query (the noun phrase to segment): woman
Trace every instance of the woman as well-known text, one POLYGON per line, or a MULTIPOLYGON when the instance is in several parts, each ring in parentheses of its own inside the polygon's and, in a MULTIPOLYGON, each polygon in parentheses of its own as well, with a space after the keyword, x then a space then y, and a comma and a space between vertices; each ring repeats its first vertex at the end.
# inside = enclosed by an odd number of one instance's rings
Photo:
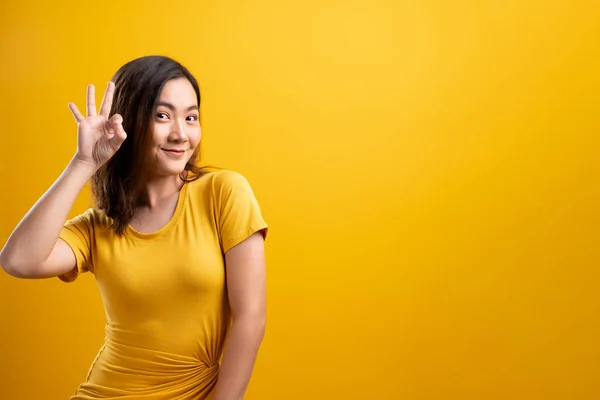
POLYGON ((243 398, 265 329, 265 283, 264 240, 267 228, 252 190, 243 176, 232 171, 208 171, 196 166, 201 136, 199 121, 200 92, 196 80, 185 67, 166 57, 152 56, 135 59, 121 67, 107 87, 99 113, 96 108, 94 86, 87 86, 87 117, 71 102, 69 107, 78 125, 78 144, 76 153, 62 174, 19 223, 0 254, 0 265, 12 276, 24 278, 58 277, 65 282, 74 281, 80 274, 90 270, 95 276, 107 314, 106 338, 84 381, 71 399, 187 399, 238 400, 243 398), (96 206, 73 219, 65 222, 76 197, 90 178, 96 206))

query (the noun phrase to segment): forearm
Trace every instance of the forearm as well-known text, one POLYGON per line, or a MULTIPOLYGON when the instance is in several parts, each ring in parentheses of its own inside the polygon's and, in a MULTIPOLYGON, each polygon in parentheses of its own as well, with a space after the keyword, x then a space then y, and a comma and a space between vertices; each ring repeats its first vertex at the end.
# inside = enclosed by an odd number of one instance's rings
POLYGON ((265 330, 265 325, 264 318, 253 316, 248 316, 235 319, 228 335, 223 358, 213 400, 242 400, 250 379, 256 358, 265 330))
POLYGON ((44 261, 50 254, 56 242, 67 217, 77 197, 93 174, 92 168, 73 159, 68 165, 61 175, 28 212, 20 222, 10 236, 0 254, 0 263, 5 269, 9 267, 14 270, 24 271, 44 261))

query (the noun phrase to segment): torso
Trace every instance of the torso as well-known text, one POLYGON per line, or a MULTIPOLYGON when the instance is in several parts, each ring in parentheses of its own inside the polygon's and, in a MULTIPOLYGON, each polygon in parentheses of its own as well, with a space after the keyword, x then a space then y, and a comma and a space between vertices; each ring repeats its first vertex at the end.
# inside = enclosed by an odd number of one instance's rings
POLYGON ((96 228, 93 258, 94 272, 107 315, 106 342, 89 372, 88 380, 82 384, 73 400, 97 399, 97 392, 108 398, 130 396, 147 399, 174 400, 208 399, 217 378, 219 363, 229 322, 229 306, 226 294, 224 258, 221 249, 213 205, 205 195, 204 180, 187 184, 179 194, 152 211, 140 213, 134 222, 128 226, 123 237, 117 237, 108 229, 109 219, 100 217, 96 228))
POLYGON ((226 284, 224 252, 266 225, 247 182, 235 173, 225 172, 210 174, 183 186, 179 194, 148 213, 140 213, 136 222, 127 226, 122 237, 109 228, 112 222, 101 210, 92 209, 77 218, 61 237, 76 250, 77 259, 94 274, 102 297, 107 319, 105 343, 91 367, 88 376, 71 400, 132 398, 148 400, 209 400, 216 382, 226 336, 231 320, 226 284))

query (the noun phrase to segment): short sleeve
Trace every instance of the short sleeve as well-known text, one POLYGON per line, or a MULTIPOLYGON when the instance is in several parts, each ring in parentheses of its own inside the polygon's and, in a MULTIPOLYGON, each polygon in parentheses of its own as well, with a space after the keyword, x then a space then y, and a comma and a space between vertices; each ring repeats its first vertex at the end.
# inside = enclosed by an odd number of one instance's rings
POLYGON ((57 277, 64 282, 72 282, 82 273, 92 270, 92 240, 93 233, 92 214, 92 210, 90 209, 65 223, 59 236, 63 240, 71 247, 76 259, 76 266, 70 271, 57 277))
POLYGON ((222 249, 224 253, 243 241, 256 232, 261 232, 264 238, 266 238, 268 227, 262 215, 259 204, 249 183, 243 175, 233 171, 220 171, 215 174, 214 186, 216 201, 217 222, 222 249))

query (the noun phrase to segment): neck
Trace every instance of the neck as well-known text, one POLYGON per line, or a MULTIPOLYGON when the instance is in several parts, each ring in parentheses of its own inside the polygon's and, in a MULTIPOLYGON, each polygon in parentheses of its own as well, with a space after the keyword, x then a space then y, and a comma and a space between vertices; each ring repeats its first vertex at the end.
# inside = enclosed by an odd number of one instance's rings
POLYGON ((171 176, 165 176, 149 179, 146 184, 145 194, 145 201, 142 202, 142 207, 147 208, 151 210, 161 204, 165 200, 167 200, 180 191, 184 183, 179 176, 169 175, 171 176))

